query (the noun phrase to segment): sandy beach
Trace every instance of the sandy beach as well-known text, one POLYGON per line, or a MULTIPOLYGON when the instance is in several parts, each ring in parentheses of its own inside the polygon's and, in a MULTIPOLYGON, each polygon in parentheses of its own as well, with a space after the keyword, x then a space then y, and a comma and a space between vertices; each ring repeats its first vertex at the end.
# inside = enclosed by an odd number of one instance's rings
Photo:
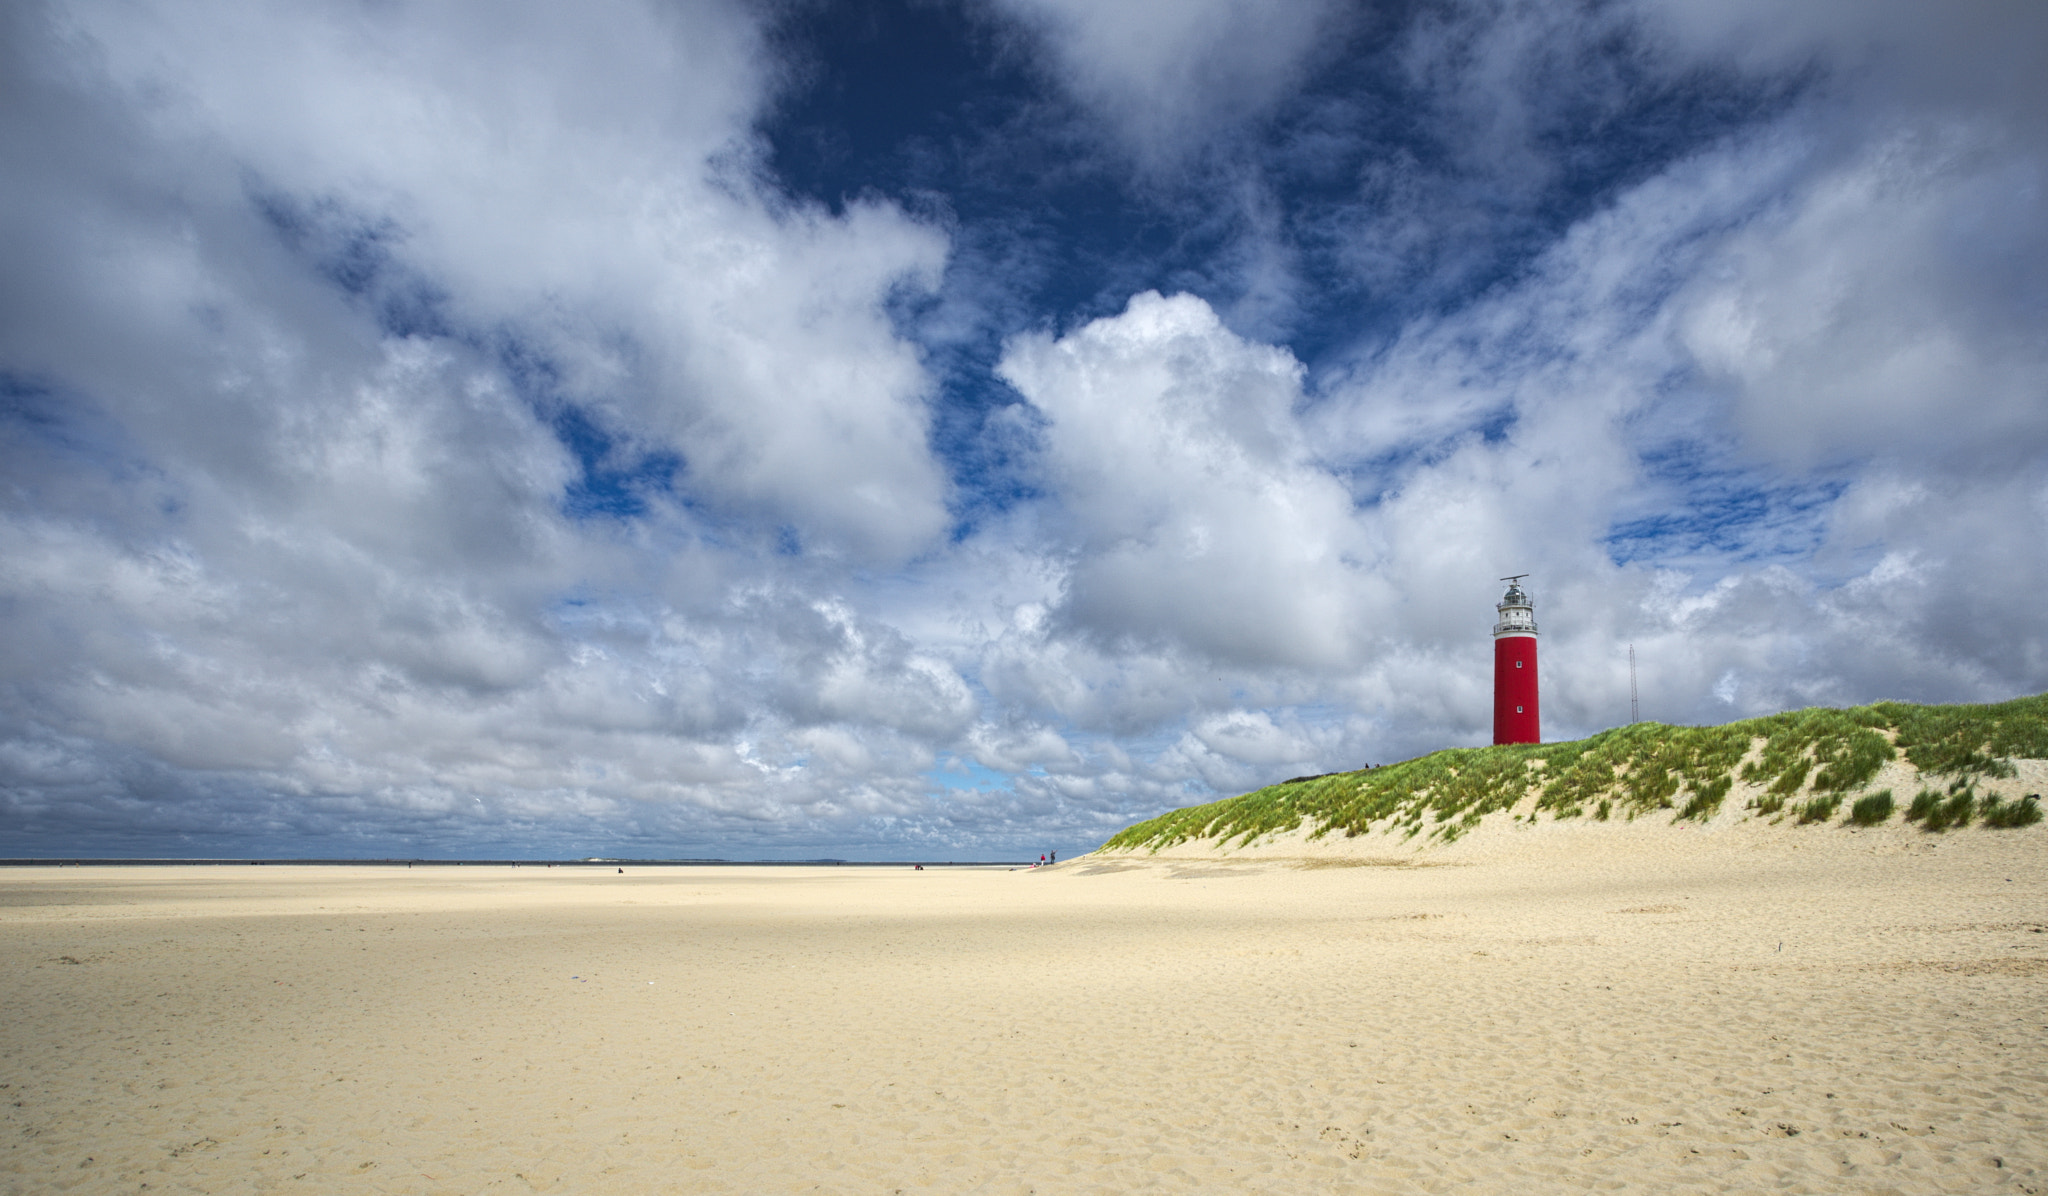
POLYGON ((1839 831, 1720 836, 1641 826, 1482 840, 1394 865, 1354 859, 1079 859, 1045 871, 786 868, 39 867, 0 869, 0 1189, 10 1192, 1022 1192, 2043 1191, 2048 1172, 2048 833, 1839 831))

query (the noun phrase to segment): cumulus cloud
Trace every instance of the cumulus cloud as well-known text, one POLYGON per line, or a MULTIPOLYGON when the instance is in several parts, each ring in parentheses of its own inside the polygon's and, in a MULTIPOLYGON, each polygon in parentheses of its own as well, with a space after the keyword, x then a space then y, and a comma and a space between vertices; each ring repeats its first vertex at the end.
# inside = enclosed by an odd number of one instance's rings
POLYGON ((1039 32, 1050 45, 1056 76, 1071 93, 1107 120, 1125 149, 1152 170, 1168 167, 1270 111, 1335 44, 1330 34, 1350 24, 1344 6, 1332 0, 1287 0, 1283 3, 1213 0, 1161 3, 1150 0, 997 0, 997 5, 1039 32))
MULTIPOLYGON (((1152 270, 1156 238, 1053 289, 1116 306, 1028 311, 1004 277, 958 279, 949 236, 981 219, 1018 237, 1032 219, 870 190, 824 204, 785 192, 765 144, 786 75, 756 7, 617 2, 564 15, 542 6, 15 5, 0 23, 0 805, 0 842, 32 850, 899 855, 1084 847, 1137 816, 1257 784, 1486 738, 1489 606, 1502 573, 1535 573, 1551 735, 1584 734, 1626 717, 1628 644, 1642 659, 1646 715, 1703 722, 1812 702, 1997 698, 2048 686, 2048 645, 2028 598, 2048 584, 2041 115, 2033 9, 1967 4, 1946 21, 1912 5, 1438 4, 1383 27, 1331 6, 1009 4, 1057 87, 1130 155, 1103 201, 1223 225, 1253 212, 1256 236, 1184 239, 1152 270), (1206 200, 1160 180, 1219 145, 1244 149, 1206 200), (989 320, 990 362, 932 362, 972 336, 918 318, 935 301, 949 320, 989 320), (1370 89, 1331 64, 1370 50, 1370 89)), ((1029 112, 988 137, 1052 137, 1029 112)))
MULTIPOLYGON (((941 662, 820 598, 764 598, 754 546, 793 541, 814 556, 885 566, 925 549, 946 526, 946 479, 925 445, 927 380, 882 308, 897 288, 930 279, 944 241, 884 205, 858 205, 841 219, 772 198, 748 171, 746 125, 766 88, 755 30, 737 10, 622 5, 569 22, 542 10, 334 7, 16 9, 10 23, 13 159, 4 353, 10 406, 9 657, 25 671, 11 731, 29 763, 110 795, 133 789, 101 744, 247 790, 410 794, 457 817, 507 805, 631 821, 635 799, 801 812, 863 770, 819 737, 844 720, 890 735, 947 736, 967 726, 962 681, 941 662), (614 502, 652 506, 639 532, 576 522, 575 496, 596 485, 614 502), (822 763, 794 781, 768 764, 816 753, 822 763), (765 674, 735 691, 709 671, 765 674)), ((912 772, 931 750, 873 743, 862 760, 907 752, 912 772)))
POLYGON ((1284 350, 1248 343, 1229 332, 1201 299, 1139 294, 1121 316, 1096 321, 1058 340, 1029 336, 1011 343, 998 372, 1047 416, 1046 470, 1060 497, 1064 539, 1077 554, 1057 616, 1105 643, 1179 645, 1232 664, 1303 666, 1350 659, 1355 594, 1366 585, 1347 493, 1333 478, 1312 464, 1294 413, 1301 400, 1301 368, 1284 350))
POLYGON ((894 338, 878 303, 896 286, 928 283, 944 256, 943 240, 886 207, 865 204, 838 220, 761 195, 748 171, 745 129, 765 89, 757 36, 743 13, 717 4, 658 9, 629 3, 571 18, 539 9, 453 6, 370 10, 348 5, 74 11, 66 25, 88 86, 149 97, 138 134, 173 180, 229 189, 209 217, 250 220, 249 190, 281 239, 362 292, 392 331, 467 330, 516 338, 540 375, 527 379, 621 421, 622 432, 679 448, 693 494, 871 560, 914 554, 945 526, 945 479, 924 450, 924 379, 911 349, 894 338))
POLYGON ((2048 162, 2000 152, 1995 132, 1942 124, 1906 126, 1804 183, 1795 200, 1751 223, 1716 255, 1717 269, 1693 280, 1681 302, 1683 341, 1709 381, 1729 388, 1738 425, 1756 451, 1803 465, 1904 452, 1926 466, 1975 471, 1995 457, 2007 464, 2039 459, 2048 430, 2048 348, 2038 334, 2039 280, 2048 270, 2048 244, 2036 213, 2048 162))

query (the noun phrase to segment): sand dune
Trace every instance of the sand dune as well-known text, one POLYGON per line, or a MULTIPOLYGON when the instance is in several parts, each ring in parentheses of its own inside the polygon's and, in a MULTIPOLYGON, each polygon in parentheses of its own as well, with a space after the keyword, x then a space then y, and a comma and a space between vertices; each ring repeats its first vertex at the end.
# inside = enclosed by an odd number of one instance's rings
POLYGON ((2048 833, 1931 835, 1888 829, 1766 841, 1736 834, 1482 836, 1409 867, 1358 861, 1082 859, 1039 872, 746 869, 19 868, 1 872, 0 1187, 12 1192, 1054 1192, 2038 1191, 2048 1186, 2048 833))

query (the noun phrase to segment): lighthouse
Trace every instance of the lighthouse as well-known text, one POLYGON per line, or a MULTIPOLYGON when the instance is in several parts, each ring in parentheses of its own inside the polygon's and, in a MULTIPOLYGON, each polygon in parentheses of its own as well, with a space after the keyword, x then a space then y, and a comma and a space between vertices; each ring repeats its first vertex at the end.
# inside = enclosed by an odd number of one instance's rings
POLYGON ((1498 620, 1495 625, 1494 744, 1540 743, 1539 691, 1537 667, 1537 627, 1533 613, 1533 603, 1519 584, 1525 574, 1500 579, 1510 583, 1502 600, 1497 604, 1498 620))

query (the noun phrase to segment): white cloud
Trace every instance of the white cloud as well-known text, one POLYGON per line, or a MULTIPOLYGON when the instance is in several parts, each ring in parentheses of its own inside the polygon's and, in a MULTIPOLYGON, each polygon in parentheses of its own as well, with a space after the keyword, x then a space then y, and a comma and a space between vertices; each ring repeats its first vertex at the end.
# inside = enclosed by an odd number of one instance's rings
POLYGON ((971 756, 980 766, 1008 773, 1019 773, 1034 770, 1073 771, 1081 765, 1081 759, 1066 739, 1052 728, 1037 724, 1027 723, 1003 728, 988 724, 976 727, 969 738, 971 756))
POLYGON ((1348 659, 1357 593, 1367 586, 1347 493, 1335 480, 1312 464, 1293 411, 1301 399, 1301 369, 1285 351, 1250 343, 1229 332, 1201 299, 1146 294, 1135 297, 1121 316, 1098 320, 1058 340, 1036 335, 1011 342, 998 372, 1048 417, 1046 469, 1060 497, 1064 533, 1076 554, 1059 616, 1106 644, 1173 644, 1233 664, 1305 666, 1348 659))
POLYGON ((1733 392, 1735 418, 1756 453, 1804 465, 1906 452, 1924 465, 1976 471, 1990 459, 2035 460, 2048 445, 2048 347, 2038 333, 2043 301, 2026 294, 2048 270, 2048 231, 2039 217, 2048 161, 2015 153, 1967 127, 1903 128, 1811 179, 1779 210, 1752 223, 1716 253, 1713 268, 1693 279, 1680 305, 1681 337, 1704 371, 1733 392))
MULTIPOLYGON (((749 177, 747 127, 766 85, 756 29, 739 9, 620 4, 568 18, 542 6, 363 10, 357 6, 71 7, 16 14, 13 119, 14 183, 1 210, 11 276, 0 355, 33 418, 11 425, 5 449, 18 482, 0 531, 8 546, 6 660, 25 685, 7 715, 17 786, 57 769, 85 809, 135 791, 126 751, 187 778, 153 783, 163 819, 244 793, 389 795, 361 809, 497 813, 652 833, 727 813, 787 820, 864 777, 848 760, 912 776, 973 717, 958 673, 870 618, 765 586, 757 550, 787 526, 815 560, 889 565, 929 548, 947 523, 945 478, 925 443, 924 372, 882 311, 894 287, 928 283, 945 242, 884 205, 856 205, 842 219, 773 199, 749 177), (543 417, 561 401, 579 402, 626 453, 673 451, 700 518, 659 498, 638 529, 571 523, 562 507, 582 468, 543 417), (776 763, 818 757, 818 767, 762 773, 733 748, 738 736, 776 763)), ((335 825, 312 801, 304 825, 335 825)))
POLYGON ((1350 24, 1344 6, 1332 0, 1177 0, 996 0, 997 5, 1040 31, 1050 45, 1057 75, 1069 91, 1117 129, 1126 150, 1152 170, 1172 166, 1226 130, 1254 121, 1279 102, 1336 43, 1332 35, 1350 24))
MULTIPOLYGON (((681 453, 693 493, 753 518, 790 523, 817 546, 884 563, 918 552, 945 527, 945 479, 924 445, 926 381, 912 349, 894 338, 880 305, 896 285, 929 285, 944 257, 944 240, 885 206, 857 205, 843 220, 769 200, 749 177, 746 127, 766 87, 757 33, 744 11, 716 3, 659 9, 624 1, 571 16, 543 6, 454 5, 393 9, 285 4, 75 10, 68 14, 91 85, 149 98, 140 135, 169 177, 154 184, 166 200, 188 186, 227 187, 197 219, 221 223, 248 209, 240 185, 273 197, 320 247, 355 253, 372 289, 417 286, 443 296, 448 315, 472 330, 513 333, 550 358, 561 390, 621 420, 625 431, 681 453)), ((218 304, 229 317, 256 318, 202 292, 184 302, 218 304)), ((257 246, 202 243, 201 252, 250 254, 257 246)), ((227 280, 206 278, 199 287, 221 293, 227 280)), ((265 229, 222 230, 253 239, 265 229)))
MULTIPOLYGON (((2011 64, 2032 16, 1969 6, 1951 28, 1906 6, 1810 6, 1746 40, 1757 7, 1456 5, 1409 29, 1402 59, 1467 190, 1364 186, 1378 210, 1321 248, 1366 284, 1463 277, 1455 243, 1540 208, 1566 116, 1612 110, 1687 73, 1824 68, 1819 84, 1614 193, 1479 294, 1427 282, 1425 312, 1316 375, 1189 294, 1138 293, 1119 315, 1009 338, 996 373, 1023 395, 1005 443, 1032 489, 955 542, 926 408, 944 399, 889 312, 947 266, 945 236, 877 199, 831 214, 775 193, 752 125, 776 76, 752 8, 726 7, 52 6, 6 16, 0 231, 0 828, 25 843, 48 828, 141 846, 246 832, 274 843, 548 850, 576 845, 821 854, 1098 836, 1164 805, 1485 737, 1493 579, 1534 570, 1552 735, 1596 730, 1625 716, 1627 643, 1638 646, 1647 716, 1707 720, 1805 702, 1999 697, 2048 685, 2048 645, 2028 597, 2047 588, 2041 115, 2011 64), (1545 91, 1602 37, 1632 27, 1637 58, 1565 96, 1545 91), (633 515, 579 520, 572 496, 594 483, 633 515), (1010 782, 937 790, 968 760, 1010 782)), ((1281 110, 1346 17, 1327 7, 1018 5, 1052 45, 1060 78, 1158 171, 1281 110)), ((1304 299, 1284 197, 1255 179, 1223 204, 1268 205, 1240 317, 1284 325, 1304 299)))
POLYGON ((1762 0, 1633 0, 1629 6, 1664 46, 1690 63, 1731 64, 1762 75, 1819 68, 1836 94, 1854 99, 1835 108, 1838 119, 1889 121, 1905 110, 1951 116, 1957 110, 2012 119, 2037 131, 2048 128, 2048 82, 2039 69, 2039 48, 2048 37, 2048 11, 2025 0, 1965 0, 1933 7, 1908 0, 1821 0, 1789 7, 1762 0))

